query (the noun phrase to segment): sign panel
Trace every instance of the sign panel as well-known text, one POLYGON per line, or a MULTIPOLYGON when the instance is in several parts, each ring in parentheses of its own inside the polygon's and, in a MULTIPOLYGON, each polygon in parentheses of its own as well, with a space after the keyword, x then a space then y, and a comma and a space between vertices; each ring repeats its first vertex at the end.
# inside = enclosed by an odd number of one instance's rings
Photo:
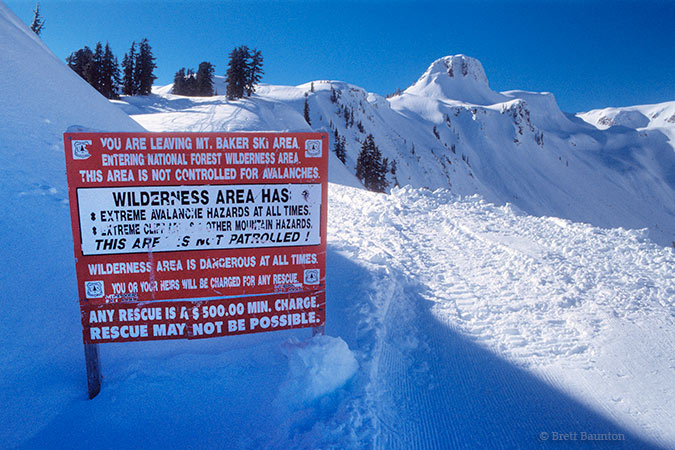
POLYGON ((85 343, 210 337, 323 325, 325 317, 325 271, 327 207, 327 166, 328 136, 324 133, 65 133, 64 138, 80 304, 85 343))

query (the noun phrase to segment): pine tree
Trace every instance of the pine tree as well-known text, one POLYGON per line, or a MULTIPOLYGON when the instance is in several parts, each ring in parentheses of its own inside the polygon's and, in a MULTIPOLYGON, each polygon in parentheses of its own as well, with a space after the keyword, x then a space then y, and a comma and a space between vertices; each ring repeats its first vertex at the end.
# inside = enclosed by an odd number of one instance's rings
POLYGON ((373 135, 369 134, 364 141, 362 145, 362 149, 357 159, 356 170, 356 176, 364 185, 369 190, 379 192, 384 192, 388 186, 386 175, 387 169, 384 165, 381 153, 379 149, 375 144, 373 135))
POLYGON ((262 68, 263 64, 263 58, 261 52, 255 48, 251 53, 246 45, 234 48, 229 56, 228 68, 226 74, 226 78, 227 88, 226 92, 228 99, 236 99, 252 95, 255 91, 255 87, 260 81, 264 72, 262 68))
POLYGON ((154 69, 156 68, 155 59, 153 55, 147 38, 145 38, 140 42, 138 54, 135 61, 134 74, 134 83, 137 89, 136 94, 139 95, 150 95, 154 81, 157 77, 153 73, 154 69))
POLYGON ((226 81, 227 85, 226 90, 226 94, 229 100, 242 98, 246 90, 249 68, 248 62, 249 54, 248 47, 244 46, 240 46, 232 50, 229 56, 228 68, 226 74, 226 81))
POLYGON ((108 98, 118 98, 118 89, 120 80, 118 63, 108 43, 104 46, 98 42, 93 53, 87 46, 70 54, 66 60, 69 67, 79 75, 100 93, 108 98))
POLYGON ((114 55, 108 43, 105 44, 101 64, 98 71, 99 73, 99 90, 106 98, 113 99, 119 98, 118 91, 120 80, 120 74, 117 59, 114 55))
POLYGON ((185 89, 186 69, 182 67, 175 75, 172 89, 172 93, 176 95, 185 95, 185 89))
POLYGON ((196 91, 195 95, 202 96, 214 96, 213 82, 213 78, 215 70, 213 65, 209 62, 205 61, 199 64, 196 76, 196 91))
POLYGON ((93 63, 93 53, 89 47, 86 46, 70 54, 66 59, 68 66, 87 82, 90 83, 93 63))
POLYGON ((307 124, 311 126, 310 113, 310 111, 308 103, 308 95, 309 94, 305 93, 304 108, 304 119, 306 120, 307 124))
POLYGON ((33 11, 34 15, 30 28, 33 32, 39 36, 44 28, 44 24, 45 22, 40 13, 40 7, 39 3, 36 3, 36 7, 33 11))
POLYGON ((136 95, 136 85, 134 81, 135 66, 136 54, 136 45, 133 41, 129 53, 125 54, 122 63, 122 70, 123 74, 122 83, 122 93, 125 95, 136 95))
POLYGON ((193 69, 189 68, 187 71, 185 81, 185 94, 183 95, 190 96, 196 96, 197 94, 196 80, 196 76, 193 69))
POLYGON ((341 137, 336 129, 334 132, 334 151, 338 159, 344 164, 346 160, 346 141, 344 137, 341 137))
POLYGON ((99 40, 96 45, 92 60, 93 64, 91 66, 88 75, 88 82, 98 91, 102 94, 102 79, 103 57, 104 56, 103 47, 99 40))
POLYGON ((249 54, 250 60, 248 64, 246 87, 246 92, 247 96, 251 96, 255 91, 255 87, 261 80, 264 73, 262 68, 263 64, 263 59, 262 55, 260 51, 255 48, 252 53, 249 54))

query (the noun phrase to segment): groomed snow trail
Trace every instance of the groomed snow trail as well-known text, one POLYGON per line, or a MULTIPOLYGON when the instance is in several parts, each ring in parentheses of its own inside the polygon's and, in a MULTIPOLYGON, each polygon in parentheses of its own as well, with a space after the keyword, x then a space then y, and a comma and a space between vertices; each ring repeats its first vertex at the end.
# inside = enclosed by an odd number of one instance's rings
POLYGON ((373 271, 368 327, 376 328, 374 343, 361 365, 370 375, 364 402, 374 429, 374 448, 532 448, 563 443, 550 440, 555 433, 578 433, 568 446, 623 448, 671 448, 675 443, 672 421, 675 416, 675 349, 673 251, 653 245, 640 231, 606 230, 553 218, 537 218, 516 213, 509 207, 496 207, 476 197, 461 199, 444 190, 434 192, 404 188, 383 196, 331 184, 329 238, 334 249, 373 271), (601 440, 582 441, 581 432, 592 433, 601 440))

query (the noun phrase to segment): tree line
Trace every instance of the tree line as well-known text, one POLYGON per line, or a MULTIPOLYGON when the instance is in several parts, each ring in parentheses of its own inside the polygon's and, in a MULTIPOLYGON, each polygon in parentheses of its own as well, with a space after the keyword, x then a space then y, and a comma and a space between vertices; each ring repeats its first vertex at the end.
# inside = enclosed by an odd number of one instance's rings
MULTIPOLYGON (((228 99, 232 100, 250 96, 255 92, 256 85, 261 81, 263 73, 263 57, 261 52, 256 49, 250 50, 246 45, 235 47, 230 53, 226 75, 226 95, 228 99)), ((182 68, 177 71, 174 77, 173 94, 191 96, 214 96, 213 82, 214 66, 209 62, 204 61, 200 64, 196 73, 191 69, 182 68)))
POLYGON ((194 96, 214 96, 213 77, 216 68, 209 62, 205 61, 200 64, 196 73, 191 69, 181 68, 175 75, 172 93, 177 95, 194 96))
MULTIPOLYGON (((156 66, 151 47, 147 39, 143 39, 138 45, 134 41, 129 51, 125 55, 120 65, 109 44, 97 43, 93 51, 87 46, 71 53, 66 59, 68 66, 104 96, 110 99, 118 99, 120 95, 147 95, 151 93, 152 86, 157 77, 153 73, 156 66)), ((234 48, 230 54, 226 76, 226 96, 231 100, 253 95, 263 75, 263 57, 260 51, 256 49, 251 50, 245 45, 234 48)), ((215 65, 207 61, 202 61, 196 72, 192 69, 181 68, 175 73, 172 93, 177 95, 194 96, 212 96, 217 94, 214 88, 215 65)))
POLYGON ((104 47, 99 41, 93 51, 87 46, 72 53, 66 58, 67 65, 104 96, 110 99, 118 99, 120 93, 127 95, 148 95, 156 78, 153 72, 156 66, 151 47, 147 39, 143 39, 138 45, 133 41, 129 52, 125 54, 120 68, 118 61, 107 41, 104 47))

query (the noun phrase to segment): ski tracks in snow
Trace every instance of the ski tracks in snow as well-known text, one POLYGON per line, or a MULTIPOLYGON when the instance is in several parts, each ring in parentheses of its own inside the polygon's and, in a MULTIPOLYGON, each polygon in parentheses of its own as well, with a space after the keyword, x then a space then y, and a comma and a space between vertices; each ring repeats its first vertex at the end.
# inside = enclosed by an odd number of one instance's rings
MULTIPOLYGON (((641 233, 601 229, 552 218, 540 218, 518 215, 509 208, 490 205, 475 197, 461 200, 447 191, 397 189, 389 196, 371 194, 331 185, 330 215, 341 219, 329 222, 329 236, 335 246, 373 271, 370 326, 378 327, 370 357, 365 409, 373 416, 374 448, 531 448, 547 444, 539 438, 540 432, 567 432, 624 433, 628 442, 578 442, 584 445, 650 447, 646 439, 666 447, 673 442, 667 425, 673 414, 672 407, 649 409, 639 403, 645 395, 673 399, 673 360, 641 362, 654 368, 648 387, 620 393, 621 383, 597 390, 599 384, 613 383, 615 377, 638 376, 635 366, 629 371, 634 355, 606 356, 619 348, 632 348, 616 342, 616 327, 631 328, 628 336, 655 333, 648 329, 658 323, 654 344, 664 356, 673 348, 673 299, 675 284, 668 268, 673 266, 673 253, 650 244, 641 233)), ((641 354, 639 345, 631 349, 639 361, 641 354)))

